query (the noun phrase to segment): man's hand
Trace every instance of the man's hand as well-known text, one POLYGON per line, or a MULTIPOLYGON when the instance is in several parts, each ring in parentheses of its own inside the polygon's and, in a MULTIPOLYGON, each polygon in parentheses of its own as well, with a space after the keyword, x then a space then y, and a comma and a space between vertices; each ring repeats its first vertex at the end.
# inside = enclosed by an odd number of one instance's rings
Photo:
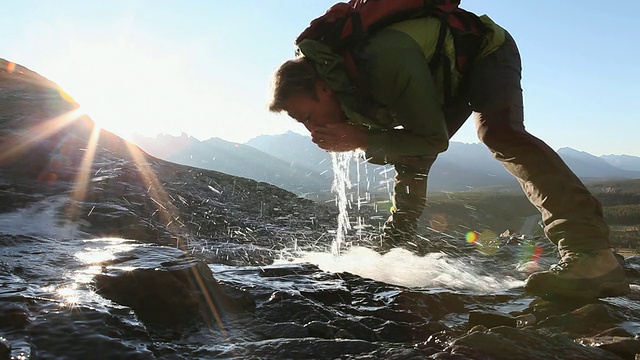
POLYGON ((341 123, 334 123, 319 127, 316 127, 311 134, 313 142, 318 145, 321 149, 329 151, 340 152, 349 151, 359 149, 366 150, 368 146, 367 139, 367 131, 363 128, 343 122, 341 123))

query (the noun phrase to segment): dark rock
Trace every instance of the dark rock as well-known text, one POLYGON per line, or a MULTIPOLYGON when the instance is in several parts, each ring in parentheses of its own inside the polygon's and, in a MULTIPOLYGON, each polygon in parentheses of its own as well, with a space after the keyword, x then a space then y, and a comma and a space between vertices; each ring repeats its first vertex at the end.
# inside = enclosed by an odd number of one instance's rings
POLYGON ((313 337, 317 337, 327 339, 333 339, 340 329, 339 327, 322 322, 318 321, 311 321, 303 326, 308 330, 309 335, 313 337))
POLYGON ((292 359, 333 359, 355 357, 365 358, 366 354, 372 354, 379 349, 381 345, 361 340, 345 339, 335 340, 303 338, 305 339, 280 339, 268 340, 254 343, 234 344, 226 351, 219 354, 216 358, 239 358, 292 359))
POLYGON ((483 325, 489 328, 500 326, 507 326, 516 327, 516 319, 508 314, 504 314, 497 312, 475 311, 471 311, 469 314, 469 326, 483 325))
POLYGON ((310 336, 308 328, 304 326, 290 322, 285 323, 265 324, 256 327, 252 330, 267 339, 290 338, 302 338, 310 336))
POLYGON ((260 269, 259 275, 263 277, 276 277, 304 275, 308 275, 313 273, 317 273, 319 269, 316 265, 310 264, 294 264, 290 265, 271 266, 260 269))
POLYGON ((265 304, 267 304, 265 305, 277 303, 285 299, 301 299, 299 300, 305 299, 298 293, 289 292, 283 291, 276 291, 271 294, 271 295, 265 304))
POLYGON ((618 356, 610 352, 591 347, 580 345, 564 335, 548 335, 533 329, 517 329, 509 327, 496 327, 483 332, 474 332, 453 340, 447 350, 452 354, 464 355, 471 359, 519 360, 540 359, 564 359, 587 360, 600 359, 621 360, 618 356))
POLYGON ((227 301, 230 306, 230 310, 253 311, 256 306, 256 301, 253 295, 246 291, 229 284, 223 283, 218 282, 219 287, 227 301))
POLYGON ((0 337, 0 360, 9 360, 11 357, 11 346, 10 342, 6 339, 2 337, 0 337))
POLYGON ((411 348, 392 348, 388 349, 380 349, 371 353, 369 359, 380 359, 417 360, 421 360, 425 358, 425 351, 417 349, 411 348))
POLYGON ((225 293, 206 264, 183 253, 178 249, 153 246, 134 246, 132 250, 126 252, 127 261, 119 262, 117 267, 111 266, 104 268, 102 273, 95 276, 96 289, 98 293, 120 304, 131 307, 142 321, 155 325, 171 323, 177 324, 208 320, 214 323, 222 316, 230 311, 234 312, 252 309, 256 305, 251 301, 236 295, 232 298, 225 293))
POLYGON ((441 360, 461 360, 480 359, 484 360, 487 359, 487 360, 492 358, 472 357, 470 357, 466 355, 444 352, 439 352, 434 354, 429 357, 430 359, 441 360))
POLYGON ((632 338, 636 335, 623 328, 619 327, 613 327, 615 328, 608 329, 594 336, 595 337, 627 337, 632 338))
POLYGON ((352 336, 348 338, 360 339, 373 342, 380 340, 376 334, 373 330, 369 328, 356 319, 344 318, 340 318, 338 319, 332 320, 329 324, 337 327, 345 331, 352 336))
POLYGON ((449 293, 445 292, 440 292, 428 293, 405 290, 399 293, 395 298, 391 307, 395 309, 408 311, 412 314, 421 316, 427 319, 434 320, 440 319, 444 316, 450 313, 459 311, 464 309, 464 303, 459 296, 453 296, 449 293))
POLYGON ((560 328, 564 331, 572 334, 594 335, 598 333, 611 328, 624 319, 623 315, 614 311, 610 308, 603 304, 598 303, 596 304, 589 304, 584 306, 569 313, 550 317, 538 323, 538 327, 555 327, 560 328))
POLYGON ((28 322, 29 315, 27 307, 23 304, 4 302, 8 299, 3 299, 3 295, 0 295, 0 300, 4 300, 0 305, 0 324, 2 324, 2 327, 6 329, 18 329, 23 328, 28 325, 29 321, 28 322))
POLYGON ((414 325, 413 335, 414 339, 413 340, 417 342, 423 342, 428 340, 433 334, 447 330, 451 330, 447 326, 439 322, 430 322, 428 323, 419 323, 416 325, 414 325))
POLYGON ((378 338, 383 341, 400 343, 405 342, 411 342, 415 340, 415 333, 414 329, 410 324, 402 323, 398 323, 387 321, 380 327, 374 330, 378 338))
POLYGON ((605 336, 594 336, 596 337, 578 339, 577 342, 586 346, 590 346, 609 351, 619 356, 624 359, 632 360, 636 360, 636 354, 640 354, 640 341, 631 337, 605 336))
POLYGON ((640 256, 636 255, 632 256, 631 256, 624 259, 624 266, 625 272, 627 277, 634 278, 640 278, 640 256))
POLYGON ((430 347, 442 350, 454 339, 464 334, 458 331, 451 330, 447 330, 443 330, 435 333, 430 336, 425 342, 421 343, 421 346, 426 347, 430 347))
POLYGON ((475 325, 477 326, 473 326, 468 332, 468 333, 479 332, 484 332, 488 330, 488 329, 486 326, 482 325, 475 325))
POLYGON ((351 293, 346 289, 337 288, 329 289, 326 288, 311 292, 307 291, 301 291, 301 295, 313 299, 322 303, 326 305, 337 304, 350 304, 352 300, 351 293))
MULTIPOLYGON (((314 321, 328 321, 333 317, 333 313, 329 310, 308 299, 297 294, 286 297, 282 297, 279 301, 271 301, 256 309, 256 314, 268 321, 276 323, 281 322, 294 322, 304 324, 314 321)), ((284 292, 278 292, 278 294, 289 294, 284 292)))
POLYGON ((388 320, 396 322, 419 323, 427 321, 424 317, 407 310, 395 310, 388 308, 379 308, 381 309, 369 310, 363 310, 360 312, 362 315, 376 317, 384 320, 388 320))

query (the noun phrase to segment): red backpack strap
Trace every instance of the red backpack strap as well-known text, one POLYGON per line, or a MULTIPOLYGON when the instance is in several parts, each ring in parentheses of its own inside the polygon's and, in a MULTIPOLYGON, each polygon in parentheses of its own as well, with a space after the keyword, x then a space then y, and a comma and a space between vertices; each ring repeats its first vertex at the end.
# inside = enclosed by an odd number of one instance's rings
POLYGON ((310 25, 295 39, 295 44, 297 44, 304 39, 313 39, 330 45, 336 42, 339 38, 345 23, 348 19, 353 11, 353 7, 348 3, 337 3, 330 8, 325 14, 311 21, 310 25))

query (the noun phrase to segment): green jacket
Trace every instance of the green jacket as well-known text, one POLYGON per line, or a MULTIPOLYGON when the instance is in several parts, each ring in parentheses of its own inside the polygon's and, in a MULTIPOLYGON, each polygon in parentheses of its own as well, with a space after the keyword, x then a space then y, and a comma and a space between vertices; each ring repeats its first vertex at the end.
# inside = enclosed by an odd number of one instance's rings
MULTIPOLYGON (((369 39, 361 54, 366 64, 357 70, 366 80, 366 100, 350 81, 345 70, 342 58, 324 45, 314 40, 304 40, 298 44, 299 52, 313 61, 320 76, 339 97, 343 110, 351 123, 364 126, 369 129, 367 157, 378 163, 403 163, 405 159, 428 157, 432 158, 447 149, 449 139, 443 109, 444 96, 442 64, 435 74, 431 73, 428 64, 435 51, 437 37, 441 23, 436 17, 426 17, 396 23, 379 31, 369 39)), ((504 42, 505 31, 484 14, 481 19, 488 29, 478 58, 488 55, 504 42)), ((452 61, 450 72, 454 94, 462 77, 452 61)), ((445 53, 453 58, 453 39, 448 32, 444 47, 445 53)))

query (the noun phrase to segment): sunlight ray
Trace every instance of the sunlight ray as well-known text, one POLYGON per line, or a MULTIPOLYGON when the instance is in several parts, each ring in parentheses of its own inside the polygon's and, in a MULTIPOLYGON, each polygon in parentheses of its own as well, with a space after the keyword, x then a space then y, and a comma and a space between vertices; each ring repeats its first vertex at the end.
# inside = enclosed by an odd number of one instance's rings
POLYGON ((11 137, 0 146, 0 164, 13 159, 17 155, 27 150, 33 143, 46 138, 55 132, 67 126, 85 113, 80 107, 45 121, 11 137))
POLYGON ((171 234, 176 234, 178 233, 176 228, 177 224, 175 216, 178 212, 166 192, 147 160, 140 149, 131 143, 125 141, 126 146, 134 161, 144 184, 147 188, 147 193, 149 194, 150 198, 155 204, 162 223, 165 225, 171 234))
MULTIPOLYGON (((76 177, 71 198, 76 201, 83 201, 85 197, 86 193, 93 161, 95 154, 101 129, 98 125, 94 125, 93 129, 90 136, 80 165, 76 177)), ((77 207, 72 207, 69 211, 69 216, 74 219, 74 209, 77 207)))
MULTIPOLYGON (((178 217, 175 215, 179 213, 171 201, 167 193, 140 149, 131 143, 125 141, 128 150, 138 168, 138 171, 144 183, 148 190, 149 195, 155 204, 161 220, 165 225, 170 233, 177 238, 177 245, 182 242, 178 235, 177 222, 178 217)), ((226 339, 230 339, 213 300, 208 296, 207 288, 197 271, 192 270, 196 283, 206 298, 206 304, 226 339)))

